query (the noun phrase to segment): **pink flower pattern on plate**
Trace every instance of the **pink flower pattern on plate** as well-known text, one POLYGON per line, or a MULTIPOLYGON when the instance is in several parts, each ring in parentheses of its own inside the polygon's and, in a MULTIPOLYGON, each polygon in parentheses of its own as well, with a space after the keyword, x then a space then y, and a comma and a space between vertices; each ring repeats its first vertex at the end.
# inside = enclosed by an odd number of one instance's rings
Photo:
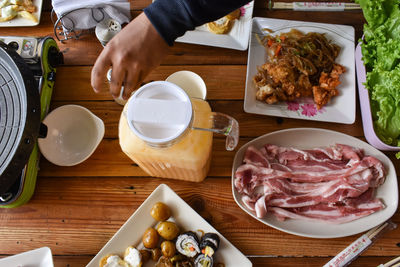
POLYGON ((308 117, 312 117, 318 114, 318 113, 322 113, 326 112, 326 110, 323 106, 319 111, 311 98, 303 98, 300 103, 296 101, 288 101, 286 102, 287 106, 287 110, 295 112, 301 112, 301 114, 306 116, 308 117))
POLYGON ((244 16, 246 12, 246 8, 243 6, 241 7, 240 8, 240 17, 244 16))
POLYGON ((298 111, 300 107, 300 104, 298 102, 294 101, 288 101, 286 102, 288 106, 288 108, 287 109, 291 111, 298 111))
POLYGON ((315 116, 317 113, 317 109, 314 104, 304 104, 301 106, 302 110, 302 114, 309 117, 315 116))

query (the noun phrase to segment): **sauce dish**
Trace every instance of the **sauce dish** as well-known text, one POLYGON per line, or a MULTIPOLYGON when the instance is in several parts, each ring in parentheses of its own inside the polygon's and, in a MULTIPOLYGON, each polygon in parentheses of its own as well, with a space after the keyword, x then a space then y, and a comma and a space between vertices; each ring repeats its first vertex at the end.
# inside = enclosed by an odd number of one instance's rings
POLYGON ((43 122, 48 128, 47 138, 38 139, 38 144, 41 152, 45 158, 54 164, 61 166, 71 166, 76 165, 84 161, 93 153, 103 137, 105 129, 103 121, 86 108, 78 105, 64 105, 54 110, 45 118, 43 122))

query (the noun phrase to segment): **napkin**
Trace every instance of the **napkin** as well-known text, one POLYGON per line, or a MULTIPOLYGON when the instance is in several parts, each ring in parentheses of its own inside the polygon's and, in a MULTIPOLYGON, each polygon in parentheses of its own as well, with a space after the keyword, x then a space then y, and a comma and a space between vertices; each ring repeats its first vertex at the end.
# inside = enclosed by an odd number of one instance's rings
POLYGON ((115 20, 122 25, 123 23, 127 23, 131 20, 130 9, 130 5, 129 1, 123 0, 84 0, 86 1, 78 0, 52 0, 53 9, 64 28, 71 30, 75 30, 90 29, 96 26, 100 22, 106 19, 110 18, 115 20))

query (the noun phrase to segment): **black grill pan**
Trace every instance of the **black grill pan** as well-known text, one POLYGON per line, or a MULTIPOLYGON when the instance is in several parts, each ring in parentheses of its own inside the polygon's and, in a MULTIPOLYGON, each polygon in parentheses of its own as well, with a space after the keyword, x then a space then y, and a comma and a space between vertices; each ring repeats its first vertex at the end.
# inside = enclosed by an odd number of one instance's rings
POLYGON ((16 180, 20 178, 21 172, 28 160, 39 133, 40 121, 40 98, 38 89, 35 83, 33 74, 24 61, 13 49, 0 41, 0 143, 0 195, 4 194, 13 185, 16 180))

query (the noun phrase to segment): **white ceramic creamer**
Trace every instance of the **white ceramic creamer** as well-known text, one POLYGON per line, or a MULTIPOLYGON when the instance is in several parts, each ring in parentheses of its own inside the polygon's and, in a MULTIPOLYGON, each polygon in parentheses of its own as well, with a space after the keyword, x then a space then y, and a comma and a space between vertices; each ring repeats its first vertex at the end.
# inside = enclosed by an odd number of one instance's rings
POLYGON ((122 113, 119 125, 119 139, 122 150, 147 173, 152 176, 200 182, 206 177, 209 169, 211 157, 213 132, 220 133, 227 136, 226 145, 227 150, 233 150, 238 142, 238 124, 236 120, 224 114, 212 112, 208 103, 203 99, 190 98, 184 90, 172 83, 164 81, 158 81, 149 83, 140 88, 131 96, 122 113))

